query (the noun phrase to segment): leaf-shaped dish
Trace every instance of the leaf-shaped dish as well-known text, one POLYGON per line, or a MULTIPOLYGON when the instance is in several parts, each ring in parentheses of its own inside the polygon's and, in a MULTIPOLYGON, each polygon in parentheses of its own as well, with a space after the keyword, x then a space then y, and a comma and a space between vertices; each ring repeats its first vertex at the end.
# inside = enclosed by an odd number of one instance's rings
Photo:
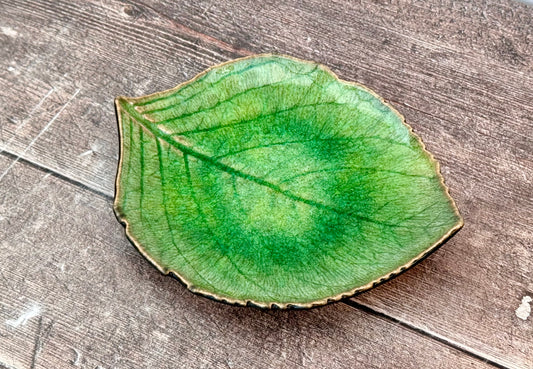
POLYGON ((121 153, 116 185, 115 213, 126 226, 127 235, 144 256, 162 272, 174 274, 193 291, 225 302, 270 307, 310 307, 341 299, 368 288, 404 270, 426 255, 462 226, 462 219, 444 184, 436 162, 406 124, 400 114, 364 86, 340 80, 324 65, 271 54, 235 60, 212 68, 174 89, 138 98, 117 97, 116 105, 121 137, 121 153))

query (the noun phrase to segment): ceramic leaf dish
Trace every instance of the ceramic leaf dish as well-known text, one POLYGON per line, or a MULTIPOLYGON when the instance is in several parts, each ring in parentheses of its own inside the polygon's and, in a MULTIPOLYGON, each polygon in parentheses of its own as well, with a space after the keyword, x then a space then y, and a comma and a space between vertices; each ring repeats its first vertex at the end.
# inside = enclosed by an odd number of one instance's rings
POLYGON ((270 307, 309 307, 337 300, 369 288, 409 267, 434 249, 462 226, 462 219, 444 184, 436 162, 398 112, 364 86, 340 80, 327 68, 319 64, 277 55, 259 55, 229 62, 212 68, 171 90, 137 98, 117 97, 116 104, 120 130, 121 152, 116 185, 115 212, 126 227, 127 235, 145 257, 162 272, 174 274, 193 291, 225 302, 270 307))

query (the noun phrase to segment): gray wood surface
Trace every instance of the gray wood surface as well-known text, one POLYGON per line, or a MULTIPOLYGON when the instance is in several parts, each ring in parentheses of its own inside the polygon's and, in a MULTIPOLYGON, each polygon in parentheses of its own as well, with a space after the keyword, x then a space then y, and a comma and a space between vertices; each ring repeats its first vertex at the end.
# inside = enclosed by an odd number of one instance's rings
POLYGON ((524 368, 533 367, 533 319, 520 320, 514 313, 524 295, 533 296, 533 8, 513 1, 388 1, 324 2, 315 0, 250 2, 242 1, 161 2, 0 0, 0 145, 0 315, 14 324, 24 311, 41 312, 17 328, 0 324, 0 363, 14 368, 83 366, 88 368, 171 367, 172 362, 188 367, 483 367, 483 359, 499 367, 524 368), (342 303, 310 311, 267 312, 229 307, 194 296, 173 280, 160 276, 128 243, 110 208, 119 146, 112 99, 118 95, 142 95, 175 86, 209 66, 238 56, 273 51, 323 62, 344 78, 361 82, 378 92, 400 110, 442 164, 442 172, 465 219, 465 228, 426 260, 390 282, 342 303))

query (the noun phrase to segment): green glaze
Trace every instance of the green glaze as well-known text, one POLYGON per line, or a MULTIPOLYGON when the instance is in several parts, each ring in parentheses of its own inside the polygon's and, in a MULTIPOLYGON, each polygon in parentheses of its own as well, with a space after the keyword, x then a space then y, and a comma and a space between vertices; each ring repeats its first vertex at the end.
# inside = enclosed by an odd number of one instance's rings
POLYGON ((121 136, 121 157, 116 186, 115 210, 118 218, 126 224, 128 236, 143 254, 162 272, 175 274, 193 291, 232 303, 273 307, 308 307, 339 299, 370 287, 413 264, 461 227, 462 220, 443 183, 437 164, 396 111, 365 87, 339 80, 328 68, 318 64, 275 55, 259 55, 222 64, 171 90, 139 98, 117 98, 116 104, 121 136))

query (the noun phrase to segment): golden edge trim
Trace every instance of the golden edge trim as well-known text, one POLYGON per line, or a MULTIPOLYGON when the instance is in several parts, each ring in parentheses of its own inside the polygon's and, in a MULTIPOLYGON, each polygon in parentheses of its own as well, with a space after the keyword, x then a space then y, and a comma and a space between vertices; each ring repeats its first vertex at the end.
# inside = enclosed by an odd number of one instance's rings
POLYGON ((172 274, 192 292, 224 303, 241 306, 252 306, 262 308, 277 308, 281 309, 296 308, 312 308, 341 300, 370 289, 375 286, 388 280, 411 267, 419 261, 427 256, 440 246, 446 240, 463 227, 464 221, 453 199, 450 194, 440 170, 440 164, 426 148, 420 137, 414 132, 412 128, 405 120, 403 115, 376 93, 360 83, 342 80, 328 67, 320 63, 304 60, 283 54, 265 53, 248 56, 227 61, 211 67, 198 74, 193 78, 170 89, 135 98, 131 98, 120 96, 115 99, 115 104, 119 128, 120 154, 115 185, 114 212, 120 222, 125 225, 125 232, 127 237, 144 257, 164 275, 172 274), (131 104, 137 100, 153 98, 176 91, 200 78, 214 69, 235 62, 260 57, 277 57, 289 59, 302 63, 306 63, 316 65, 333 76, 338 82, 359 87, 370 93, 396 114, 408 129, 410 134, 416 138, 422 149, 434 166, 443 189, 453 209, 459 220, 450 230, 435 243, 407 263, 383 276, 364 285, 340 294, 303 304, 291 302, 286 303, 268 302, 262 302, 251 300, 239 300, 217 295, 213 293, 197 288, 176 271, 163 268, 145 252, 141 245, 131 234, 129 224, 118 209, 118 201, 120 188, 119 181, 121 173, 123 154, 123 138, 120 100, 131 104))

